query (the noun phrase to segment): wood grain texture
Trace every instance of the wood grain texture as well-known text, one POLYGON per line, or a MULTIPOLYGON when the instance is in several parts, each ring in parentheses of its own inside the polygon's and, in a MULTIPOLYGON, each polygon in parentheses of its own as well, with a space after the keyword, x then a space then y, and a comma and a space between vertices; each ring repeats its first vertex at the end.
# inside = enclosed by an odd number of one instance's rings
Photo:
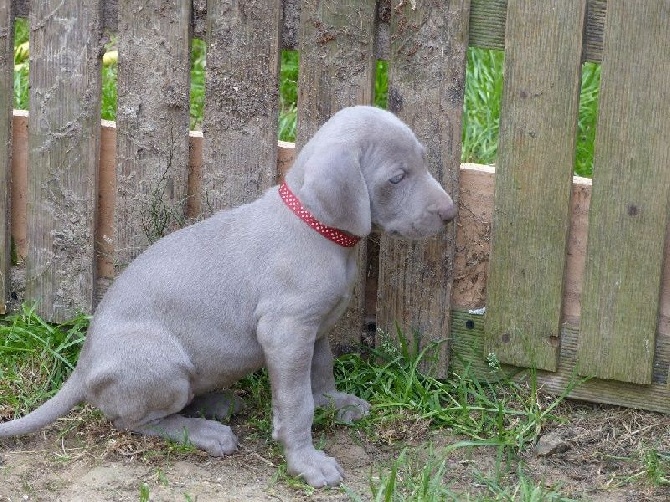
MULTIPOLYGON (((504 40, 507 0, 472 0, 470 23, 469 46, 482 48, 504 50, 504 40)), ((607 0, 587 0, 588 17, 584 43, 584 57, 586 61, 600 62, 602 57, 602 37, 607 0)), ((282 38, 281 47, 287 49, 295 49, 299 46, 298 23, 301 0, 282 0, 284 15, 282 26, 282 38)), ((205 20, 207 15, 206 0, 193 0, 194 16, 193 26, 194 36, 205 37, 205 20)), ((117 1, 105 1, 103 10, 104 28, 114 32, 118 32, 118 16, 117 1)), ((381 19, 376 31, 377 46, 375 52, 380 59, 386 59, 388 55, 388 39, 385 35, 388 30, 388 20, 381 19)), ((28 11, 29 0, 14 0, 18 15, 25 15, 28 11)), ((381 9, 385 8, 384 3, 391 4, 390 0, 379 1, 381 9)))
POLYGON ((607 7, 607 0, 587 0, 586 17, 586 27, 584 36, 583 53, 583 60, 593 62, 601 62, 603 50, 603 36, 607 7))
POLYGON ((665 235, 668 222, 668 202, 670 194, 670 150, 668 143, 670 132, 670 42, 670 2, 639 2, 609 1, 608 7, 602 70, 598 125, 595 149, 593 181, 584 290, 582 300, 581 334, 579 348, 579 374, 636 383, 649 384, 652 379, 655 340, 659 311, 659 297, 665 235))
MULTIPOLYGON (((298 152, 324 122, 342 108, 359 104, 372 105, 375 75, 374 36, 376 2, 372 0, 350 0, 334 3, 323 0, 304 0, 301 5, 300 26, 300 61, 298 91, 298 119, 296 148, 298 152)), ((363 241, 357 246, 359 273, 349 307, 331 333, 332 346, 337 354, 360 345, 364 331, 365 313, 365 280, 367 273, 367 242, 363 241)))
POLYGON ((99 150, 100 99, 101 5, 99 0, 84 3, 73 0, 45 0, 31 4, 30 19, 30 68, 29 165, 27 208, 28 214, 28 251, 26 287, 29 301, 36 302, 38 314, 51 321, 61 321, 81 311, 90 311, 92 307, 95 262, 93 236, 96 199, 96 174, 99 150))
POLYGON ((301 7, 300 30, 300 61, 298 91, 298 125, 296 145, 299 151, 325 121, 341 108, 359 104, 372 104, 375 73, 374 44, 374 34, 376 2, 372 0, 345 0, 336 4, 323 0, 303 0, 301 7))
POLYGON ((452 297, 451 301, 452 307, 472 309, 484 307, 486 303, 486 290, 490 242, 491 223, 493 216, 493 198, 495 178, 493 166, 485 166, 477 164, 461 164, 459 184, 459 200, 458 223, 456 233, 456 246, 452 297))
MULTIPOLYGON (((389 109, 399 115, 414 131, 427 150, 428 166, 434 176, 458 203, 458 180, 461 150, 462 113, 468 31, 469 0, 434 1, 402 2, 394 7, 391 14, 391 58, 389 62, 389 82, 388 99, 389 109)), ((391 334, 395 333, 394 325, 396 321, 407 337, 418 337, 422 344, 446 339, 449 335, 451 294, 453 275, 456 225, 450 223, 443 235, 421 242, 411 242, 393 239, 383 235, 380 245, 380 261, 377 326, 391 334)), ((445 376, 448 364, 448 344, 443 342, 440 346, 439 365, 435 370, 436 376, 445 376)))
POLYGON ((471 0, 470 17, 469 45, 483 48, 492 49, 504 50, 505 46, 505 28, 508 0, 471 0))
POLYGON ((0 0, 0 315, 6 313, 6 301, 9 291, 9 275, 11 242, 10 225, 10 200, 12 115, 13 101, 13 72, 14 68, 13 47, 13 20, 11 0, 0 0))
POLYGON ((190 1, 186 0, 120 0, 119 5, 119 39, 117 137, 117 195, 115 211, 115 268, 120 271, 152 242, 183 225, 185 212, 188 156, 190 57, 190 1))
POLYGON ((205 115, 203 123, 204 147, 203 153, 202 208, 204 215, 209 215, 215 210, 232 207, 254 200, 266 189, 275 183, 276 171, 278 110, 279 36, 282 3, 278 0, 211 0, 207 4, 207 61, 205 115))
MULTIPOLYGON (((513 2, 507 0, 473 0, 470 12, 470 27, 469 46, 476 47, 501 50, 505 50, 505 29, 507 16, 508 4, 513 2)), ((604 23, 607 6, 607 0, 586 0, 586 10, 587 14, 583 44, 583 59, 587 61, 598 62, 602 61, 603 33, 604 23)), ((569 7, 569 2, 562 2, 560 8, 562 10, 569 7)))
POLYGON ((505 363, 554 371, 557 366, 566 246, 570 220, 570 197, 577 128, 583 24, 585 13, 585 0, 536 2, 531 0, 509 0, 508 5, 505 76, 501 113, 498 168, 496 177, 495 202, 487 293, 486 334, 488 350, 505 363))

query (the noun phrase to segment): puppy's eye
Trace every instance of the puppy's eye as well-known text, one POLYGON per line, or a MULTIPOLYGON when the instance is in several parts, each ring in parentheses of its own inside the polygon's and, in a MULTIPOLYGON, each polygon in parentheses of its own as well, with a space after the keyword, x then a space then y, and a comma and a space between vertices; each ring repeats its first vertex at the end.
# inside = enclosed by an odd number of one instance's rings
POLYGON ((405 178, 406 174, 405 173, 401 173, 389 179, 389 182, 392 184, 398 184, 405 178))

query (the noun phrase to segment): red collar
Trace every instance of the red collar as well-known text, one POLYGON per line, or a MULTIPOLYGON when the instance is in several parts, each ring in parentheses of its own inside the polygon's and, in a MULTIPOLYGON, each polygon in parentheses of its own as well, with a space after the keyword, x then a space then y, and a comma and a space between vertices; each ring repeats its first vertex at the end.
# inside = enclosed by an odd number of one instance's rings
POLYGON ((336 228, 325 225, 320 222, 302 205, 300 201, 293 193, 285 182, 279 186, 279 193, 281 198, 294 214, 306 223, 313 229, 326 238, 344 247, 352 247, 356 245, 361 238, 347 233, 336 228))

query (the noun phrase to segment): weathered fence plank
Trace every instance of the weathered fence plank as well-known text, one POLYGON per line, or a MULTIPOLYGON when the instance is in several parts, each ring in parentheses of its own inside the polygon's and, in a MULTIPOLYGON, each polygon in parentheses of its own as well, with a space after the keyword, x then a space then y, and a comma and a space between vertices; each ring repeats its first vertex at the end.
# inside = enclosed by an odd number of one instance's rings
POLYGON ((96 172, 98 159, 100 111, 100 38, 100 1, 84 3, 72 0, 45 0, 31 4, 30 19, 30 107, 29 126, 30 134, 28 198, 28 237, 29 247, 26 283, 28 298, 37 303, 37 311, 48 320, 64 320, 79 311, 91 311, 94 265, 93 233, 96 197, 96 172))
MULTIPOLYGON (((298 109, 297 150, 301 148, 326 120, 341 108, 358 104, 371 104, 375 77, 374 33, 376 2, 372 0, 349 0, 335 4, 319 0, 304 0, 301 7, 300 30, 300 56, 298 109)), ((360 342, 364 331, 365 311, 365 279, 367 275, 367 242, 361 242, 358 247, 359 274, 349 307, 342 318, 333 330, 332 336, 336 353, 346 350, 348 346, 357 346, 360 342)))
POLYGON ((505 28, 508 0, 471 0, 470 17, 470 30, 469 34, 470 44, 485 48, 504 50, 505 44, 505 28))
MULTIPOLYGON (((502 50, 505 50, 505 39, 506 19, 508 15, 508 3, 513 3, 509 0, 472 0, 470 20, 470 29, 469 42, 470 46, 502 50)), ((586 8, 587 14, 583 44, 583 59, 587 61, 600 62, 602 58, 603 29, 608 0, 586 0, 586 8)))
MULTIPOLYGON (((665 377, 648 385, 639 385, 611 380, 590 379, 586 381, 578 376, 575 370, 577 364, 576 351, 580 333, 575 327, 564 325, 561 329, 561 363, 556 372, 551 372, 539 370, 530 377, 536 379, 537 385, 545 391, 581 400, 649 410, 670 414, 670 388, 665 377)), ((469 375, 491 380, 498 374, 493 372, 486 359, 487 353, 483 343, 483 327, 482 316, 455 309, 453 313, 453 368, 456 373, 467 371, 469 375), (462 365, 464 361, 467 365, 467 369, 462 365)), ((508 374, 514 374, 519 378, 523 378, 524 373, 520 373, 518 368, 507 366, 502 368, 508 374)), ((668 368, 666 359, 664 369, 668 368)))
POLYGON ((376 4, 375 0, 348 0, 335 4, 319 0, 303 0, 301 8, 300 31, 300 61, 298 94, 298 125, 296 146, 299 150, 327 119, 341 108, 358 104, 371 104, 375 78, 374 37, 374 25, 376 4))
POLYGON ((115 267, 119 270, 123 268, 149 244, 171 231, 183 225, 185 217, 188 155, 190 56, 190 0, 120 0, 119 5, 119 47, 117 133, 117 178, 115 267))
POLYGON ((276 182, 278 103, 279 39, 281 13, 281 0, 209 0, 207 6, 207 62, 205 115, 203 125, 204 139, 202 189, 202 210, 206 215, 217 209, 234 206, 254 200, 267 188, 276 182))
POLYGON ((6 301, 9 289, 10 245, 10 179, 12 119, 13 97, 13 72, 14 68, 13 49, 13 21, 11 0, 0 0, 0 314, 4 314, 6 310, 6 301))
MULTIPOLYGON (((572 185, 570 238, 568 242, 566 272, 566 282, 563 299, 564 313, 561 329, 560 361, 556 372, 537 371, 537 381, 545 390, 558 394, 565 394, 568 387, 581 380, 576 371, 578 359, 580 296, 586 259, 586 240, 589 224, 588 217, 592 188, 591 180, 574 176, 572 185)), ((655 347, 654 369, 651 384, 643 386, 609 380, 590 379, 571 390, 569 397, 596 402, 613 404, 670 413, 670 382, 668 375, 670 364, 670 240, 666 237, 665 258, 661 289, 662 295, 660 319, 655 347)), ((459 246, 457 251, 461 258, 457 262, 457 275, 463 275, 462 282, 468 284, 478 278, 478 269, 468 270, 461 265, 470 260, 476 265, 485 259, 489 248, 485 227, 493 212, 493 173, 491 169, 485 171, 484 166, 463 167, 461 174, 461 200, 460 214, 465 215, 475 208, 481 221, 475 222, 459 218, 459 246), (484 182, 474 182, 473 173, 484 182), (480 236, 480 225, 485 225, 480 236)), ((495 377, 487 360, 488 353, 484 345, 484 317, 465 310, 482 303, 471 305, 462 302, 463 298, 454 296, 454 306, 452 328, 452 369, 457 373, 467 370, 470 374, 479 375, 487 379, 495 377)), ((517 374, 519 368, 505 367, 517 374)))
POLYGON ((602 62, 603 42, 603 34, 607 8, 607 0, 586 0, 586 15, 585 30, 583 44, 583 52, 582 57, 583 61, 602 62))
MULTIPOLYGON (((388 107, 409 124, 426 147, 429 167, 435 177, 457 202, 458 196, 458 178, 461 150, 462 116, 466 53, 467 49, 469 0, 406 2, 393 6, 391 22, 391 58, 389 64, 388 107)), ((456 224, 450 224, 443 235, 424 242, 407 242, 383 236, 380 245, 380 262, 377 325, 386 331, 394 334, 394 322, 398 323, 408 337, 418 336, 425 343, 430 340, 446 340, 449 334, 456 224)), ((446 341, 439 346, 439 365, 431 369, 438 376, 446 375, 448 360, 448 347, 446 341)))
POLYGON ((670 2, 626 2, 622 0, 608 2, 608 8, 602 69, 598 127, 595 149, 593 187, 590 215, 585 282, 583 295, 578 367, 581 374, 643 384, 650 383, 653 369, 655 337, 659 311, 659 296, 665 234, 668 220, 668 199, 670 195, 670 151, 668 147, 670 104, 670 2))
POLYGON ((553 370, 557 367, 560 338, 561 303, 570 215, 569 206, 576 141, 583 25, 585 13, 585 0, 536 2, 532 0, 510 0, 508 4, 506 43, 505 83, 502 100, 496 192, 487 296, 486 329, 487 345, 502 363, 553 370))
MULTIPOLYGON (((472 0, 470 23, 469 46, 504 50, 504 40, 507 0, 472 0)), ((602 37, 607 0, 587 0, 587 21, 584 45, 584 59, 588 61, 600 62, 602 57, 602 37)), ((301 0, 282 0, 284 14, 281 48, 292 49, 297 48, 297 21, 299 17, 301 0)), ((193 0, 194 14, 194 35, 205 36, 204 20, 207 14, 206 0, 193 0)), ((117 32, 118 10, 116 1, 106 0, 104 4, 103 14, 104 28, 114 32, 117 32)), ((388 39, 380 36, 380 32, 385 33, 388 29, 388 20, 383 16, 377 25, 376 44, 376 56, 381 59, 388 58, 388 39)), ((28 0, 14 0, 18 15, 25 15, 28 11, 28 0)), ((379 0, 380 9, 385 10, 393 3, 389 0, 379 0)))

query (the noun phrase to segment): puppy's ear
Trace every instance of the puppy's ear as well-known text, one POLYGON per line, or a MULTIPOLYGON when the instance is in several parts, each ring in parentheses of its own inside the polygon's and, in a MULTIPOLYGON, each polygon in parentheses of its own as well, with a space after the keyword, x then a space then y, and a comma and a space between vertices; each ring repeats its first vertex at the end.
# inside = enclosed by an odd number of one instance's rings
POLYGON ((337 144, 321 149, 315 149, 313 154, 304 163, 304 182, 298 196, 303 204, 308 209, 323 223, 358 236, 368 235, 371 231, 371 206, 367 186, 361 170, 358 152, 343 144, 337 144))

